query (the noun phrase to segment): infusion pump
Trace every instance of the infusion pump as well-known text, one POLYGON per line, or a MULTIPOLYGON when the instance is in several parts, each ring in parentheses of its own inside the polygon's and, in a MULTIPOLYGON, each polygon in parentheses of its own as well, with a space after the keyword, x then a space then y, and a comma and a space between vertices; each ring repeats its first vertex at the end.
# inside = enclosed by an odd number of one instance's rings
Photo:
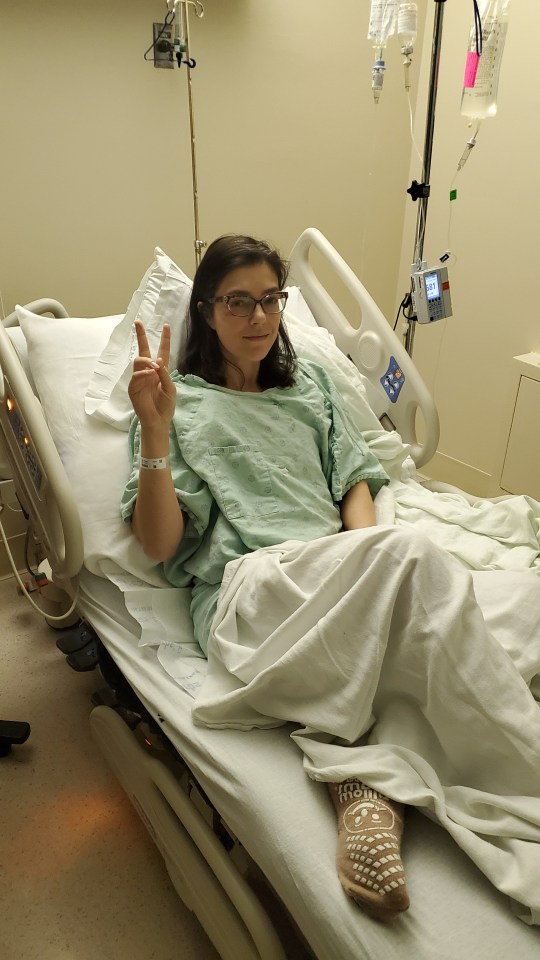
POLYGON ((412 296, 414 312, 419 323, 428 323, 443 319, 452 315, 452 308, 447 267, 440 267, 428 268, 426 262, 422 262, 420 268, 415 264, 411 268, 412 296))

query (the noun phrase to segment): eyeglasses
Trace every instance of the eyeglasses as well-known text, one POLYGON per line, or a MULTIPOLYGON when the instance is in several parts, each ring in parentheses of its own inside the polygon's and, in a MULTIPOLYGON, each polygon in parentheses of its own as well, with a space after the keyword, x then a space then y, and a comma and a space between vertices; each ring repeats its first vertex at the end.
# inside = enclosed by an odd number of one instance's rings
POLYGON ((268 294, 258 300, 248 295, 226 295, 210 298, 205 302, 210 304, 221 303, 225 303, 229 311, 233 316, 240 317, 250 317, 253 313, 257 305, 260 304, 265 314, 269 315, 282 313, 285 307, 288 296, 288 293, 284 291, 279 291, 274 293, 268 294))

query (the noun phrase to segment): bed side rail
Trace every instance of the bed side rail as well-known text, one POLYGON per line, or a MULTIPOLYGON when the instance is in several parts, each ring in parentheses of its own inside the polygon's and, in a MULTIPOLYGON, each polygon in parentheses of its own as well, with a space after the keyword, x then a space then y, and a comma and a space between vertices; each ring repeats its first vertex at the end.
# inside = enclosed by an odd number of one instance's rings
MULTIPOLYGON (((25 305, 26 309, 34 313, 42 315, 48 313, 58 318, 67 318, 69 315, 63 305, 57 300, 46 298, 41 298, 25 305)), ((2 321, 4 328, 8 328, 18 326, 19 322, 17 313, 15 311, 10 314, 2 321)))
POLYGON ((144 752, 120 716, 110 707, 101 705, 94 708, 90 717, 92 733, 107 761, 128 795, 162 855, 176 890, 183 901, 195 914, 223 960, 287 960, 276 931, 261 904, 203 817, 185 793, 172 773, 164 763, 144 752))
MULTIPOLYGON (((0 323, 0 440, 10 464, 15 487, 22 507, 29 516, 36 537, 42 544, 56 581, 69 581, 77 575, 83 564, 83 537, 77 506, 59 455, 51 436, 41 406, 30 385, 16 351, 4 326, 0 323)), ((46 301, 45 312, 51 312, 51 301, 46 301)))
POLYGON ((397 430, 404 442, 410 445, 411 455, 418 468, 429 461, 437 449, 439 438, 439 418, 433 399, 411 359, 375 302, 353 271, 321 232, 315 228, 308 228, 300 235, 290 254, 290 282, 299 286, 307 303, 318 322, 325 326, 333 336, 338 346, 355 364, 371 383, 370 404, 383 425, 397 430), (309 258, 311 248, 318 250, 333 269, 337 277, 358 303, 361 314, 361 326, 354 328, 316 275, 309 258), (421 440, 417 431, 418 412, 423 422, 421 440))

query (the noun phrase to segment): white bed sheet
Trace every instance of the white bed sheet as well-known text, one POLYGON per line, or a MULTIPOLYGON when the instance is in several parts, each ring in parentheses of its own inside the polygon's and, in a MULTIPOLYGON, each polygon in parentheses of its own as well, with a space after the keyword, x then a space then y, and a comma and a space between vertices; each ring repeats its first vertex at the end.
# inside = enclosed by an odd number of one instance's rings
MULTIPOLYGON (((415 811, 409 811, 403 850, 412 907, 393 927, 370 920, 343 894, 335 869, 336 820, 324 784, 313 782, 304 774, 300 752, 289 736, 293 727, 245 732, 196 728, 191 720, 192 698, 174 682, 158 662, 156 647, 139 645, 140 627, 127 611, 121 591, 110 582, 84 571, 81 580, 81 612, 90 620, 123 673, 155 718, 163 717, 162 728, 192 770, 213 803, 282 899, 319 960, 434 960, 460 960, 468 956, 480 960, 505 960, 511 955, 527 960, 540 956, 540 930, 525 925, 512 915, 507 898, 496 891, 443 830, 415 811)), ((193 666, 193 658, 186 658, 186 671, 193 666)), ((205 661, 196 661, 198 669, 204 669, 205 661)))

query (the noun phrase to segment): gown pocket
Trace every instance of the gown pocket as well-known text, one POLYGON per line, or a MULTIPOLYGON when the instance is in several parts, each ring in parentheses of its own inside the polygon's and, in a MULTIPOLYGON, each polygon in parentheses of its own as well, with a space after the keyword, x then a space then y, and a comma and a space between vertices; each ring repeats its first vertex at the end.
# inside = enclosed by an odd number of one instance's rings
POLYGON ((215 495, 220 507, 229 520, 267 516, 278 512, 278 504, 273 487, 268 462, 257 447, 252 444, 236 444, 227 446, 210 447, 208 451, 216 483, 215 495))

